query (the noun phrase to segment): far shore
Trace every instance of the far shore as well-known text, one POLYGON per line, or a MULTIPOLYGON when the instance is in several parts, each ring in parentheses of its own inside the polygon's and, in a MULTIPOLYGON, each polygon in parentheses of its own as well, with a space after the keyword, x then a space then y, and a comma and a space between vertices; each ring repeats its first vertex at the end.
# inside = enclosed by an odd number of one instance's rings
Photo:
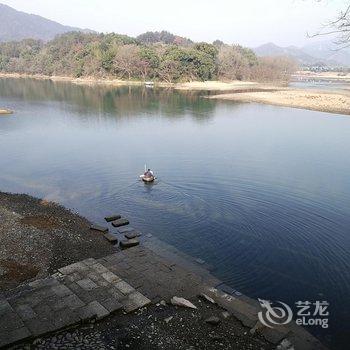
MULTIPOLYGON (((269 90, 282 89, 283 87, 278 84, 269 84, 247 81, 237 81, 226 82, 222 81, 196 81, 181 83, 154 82, 154 87, 164 87, 173 88, 179 90, 198 91, 202 90, 209 91, 242 91, 263 90, 261 91, 269 90)), ((33 75, 14 73, 0 73, 0 78, 28 78, 42 80, 69 82, 76 84, 120 86, 128 86, 132 85, 137 86, 142 86, 146 85, 146 81, 127 80, 104 78, 85 77, 81 78, 77 78, 66 76, 57 76, 33 75)))
POLYGON ((350 73, 336 72, 319 72, 303 71, 299 71, 292 75, 292 79, 301 81, 304 80, 311 80, 330 81, 334 81, 347 83, 350 82, 350 73))
POLYGON ((13 111, 8 109, 2 108, 0 108, 0 115, 6 115, 13 114, 13 111))
MULTIPOLYGON (((246 81, 233 81, 229 82, 217 81, 194 81, 183 83, 176 83, 154 82, 154 87, 166 87, 186 91, 205 91, 218 93, 207 98, 223 100, 229 100, 241 102, 252 102, 319 111, 331 113, 350 115, 350 87, 335 91, 329 90, 324 90, 320 91, 308 89, 297 89, 289 88, 280 84, 268 84, 246 81)), ((91 77, 78 78, 58 76, 31 75, 12 73, 0 73, 0 78, 28 78, 42 80, 46 80, 68 82, 76 84, 93 85, 124 86, 145 86, 146 82, 142 81, 111 79, 99 79, 91 77)), ((0 114, 11 114, 12 111, 5 109, 0 109, 0 114)), ((301 72, 308 76, 312 76, 307 74, 310 72, 301 72)), ((337 73, 328 73, 335 77, 337 73)), ((320 73, 319 76, 325 76, 320 73)))
POLYGON ((208 97, 212 99, 229 100, 241 102, 254 102, 288 107, 305 109, 331 113, 350 115, 350 94, 347 92, 338 92, 322 91, 308 90, 286 89, 285 90, 275 91, 251 92, 245 92, 237 94, 233 93, 227 94, 222 94, 208 97))

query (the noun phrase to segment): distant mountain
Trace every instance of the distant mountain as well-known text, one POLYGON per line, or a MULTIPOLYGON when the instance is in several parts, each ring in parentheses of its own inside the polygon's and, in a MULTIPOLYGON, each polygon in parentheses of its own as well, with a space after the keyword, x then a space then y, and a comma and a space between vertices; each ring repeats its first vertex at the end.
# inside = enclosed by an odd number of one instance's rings
POLYGON ((331 66, 350 66, 350 51, 346 49, 335 51, 335 46, 328 42, 317 43, 309 44, 301 48, 295 46, 281 47, 273 43, 264 44, 254 49, 254 52, 259 56, 288 56, 293 58, 303 65, 314 65, 323 64, 331 66))
POLYGON ((339 50, 339 48, 331 41, 323 41, 321 42, 311 43, 303 47, 302 50, 312 56, 319 59, 329 61, 333 61, 343 65, 350 66, 350 49, 348 48, 339 50))
POLYGON ((65 26, 37 15, 29 14, 18 11, 4 4, 0 4, 0 42, 9 41, 16 41, 28 38, 39 39, 46 41, 53 39, 57 35, 72 31, 93 32, 89 30, 85 30, 69 26, 65 26))

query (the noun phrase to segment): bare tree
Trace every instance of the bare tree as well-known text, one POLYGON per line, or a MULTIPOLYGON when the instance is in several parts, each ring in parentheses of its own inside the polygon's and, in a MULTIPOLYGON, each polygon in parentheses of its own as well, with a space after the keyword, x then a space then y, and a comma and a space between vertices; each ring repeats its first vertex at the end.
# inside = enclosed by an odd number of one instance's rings
MULTIPOLYGON (((346 5, 345 9, 340 11, 336 19, 325 24, 319 32, 308 36, 312 37, 319 36, 336 35, 335 44, 338 45, 338 49, 342 49, 350 46, 350 2, 346 5)), ((319 2, 322 0, 317 0, 315 1, 319 2)))

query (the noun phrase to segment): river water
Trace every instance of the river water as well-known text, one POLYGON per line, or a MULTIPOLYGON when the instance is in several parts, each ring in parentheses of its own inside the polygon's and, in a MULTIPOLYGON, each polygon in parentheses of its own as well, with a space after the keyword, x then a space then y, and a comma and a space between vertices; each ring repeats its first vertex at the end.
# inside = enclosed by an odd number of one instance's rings
POLYGON ((214 266, 213 273, 228 284, 251 297, 283 301, 295 309, 295 301, 329 301, 329 328, 313 327, 308 329, 335 349, 342 349, 348 343, 350 292, 350 117, 340 115, 265 105, 215 101, 202 98, 203 93, 181 93, 166 89, 94 87, 27 79, 0 79, 0 106, 16 110, 14 115, 0 118, 0 190, 26 193, 58 202, 97 222, 107 214, 118 212, 127 216, 136 228, 150 233, 181 250, 214 266), (158 175, 155 185, 145 185, 137 179, 146 162, 158 175))

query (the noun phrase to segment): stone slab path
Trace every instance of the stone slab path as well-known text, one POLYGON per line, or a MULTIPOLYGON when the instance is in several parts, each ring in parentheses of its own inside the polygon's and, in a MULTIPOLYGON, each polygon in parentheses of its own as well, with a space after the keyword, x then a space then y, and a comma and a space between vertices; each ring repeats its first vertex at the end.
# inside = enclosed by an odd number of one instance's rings
POLYGON ((0 301, 0 347, 8 345, 30 337, 36 337, 92 319, 101 319, 121 309, 126 312, 130 312, 149 304, 151 301, 128 283, 105 266, 94 259, 91 258, 59 269, 57 273, 47 278, 34 281, 8 292, 0 301))
POLYGON ((34 281, 7 293, 0 301, 0 347, 8 345, 30 337, 36 337, 62 329, 92 319, 102 319, 117 311, 132 312, 151 303, 157 303, 163 300, 168 302, 174 296, 191 299, 203 293, 207 295, 236 318, 252 332, 256 332, 272 343, 277 345, 284 341, 293 344, 294 350, 324 350, 322 344, 304 329, 293 324, 273 329, 262 326, 258 319, 259 303, 224 285, 199 264, 188 261, 184 255, 155 242, 151 245, 144 241, 145 244, 120 251, 100 259, 88 259, 59 269, 57 273, 48 278, 34 281))

